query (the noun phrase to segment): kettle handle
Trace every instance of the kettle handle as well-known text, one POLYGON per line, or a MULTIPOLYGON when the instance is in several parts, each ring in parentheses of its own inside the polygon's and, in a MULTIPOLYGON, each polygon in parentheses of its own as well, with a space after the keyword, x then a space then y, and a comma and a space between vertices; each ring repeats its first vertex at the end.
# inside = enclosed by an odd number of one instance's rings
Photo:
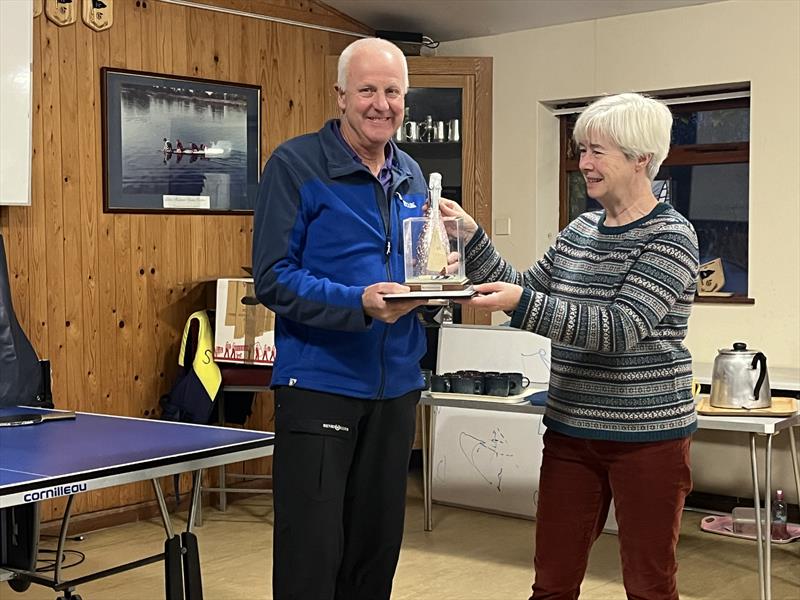
POLYGON ((760 363, 760 372, 754 388, 754 397, 757 401, 763 383, 766 376, 766 356, 761 352, 757 352, 752 359, 751 368, 755 369, 757 363, 760 363))

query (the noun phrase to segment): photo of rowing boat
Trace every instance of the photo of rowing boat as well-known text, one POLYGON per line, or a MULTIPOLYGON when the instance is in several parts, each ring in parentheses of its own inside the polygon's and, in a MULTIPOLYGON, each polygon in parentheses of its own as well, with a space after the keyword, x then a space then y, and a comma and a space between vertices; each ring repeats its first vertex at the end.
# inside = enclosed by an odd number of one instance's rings
POLYGON ((175 210, 179 207, 196 210, 249 211, 253 210, 259 173, 259 124, 260 88, 191 79, 178 79, 125 71, 106 73, 108 155, 109 200, 111 208, 127 209, 175 210))

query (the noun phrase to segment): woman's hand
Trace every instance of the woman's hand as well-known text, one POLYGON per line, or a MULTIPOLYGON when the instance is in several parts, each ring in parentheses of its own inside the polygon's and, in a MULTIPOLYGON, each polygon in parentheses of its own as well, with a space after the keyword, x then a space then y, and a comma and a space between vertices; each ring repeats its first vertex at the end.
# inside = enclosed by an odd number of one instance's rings
MULTIPOLYGON (((472 239, 477 230, 478 226, 474 219, 455 202, 441 197, 439 204, 439 208, 443 217, 460 217, 463 221, 462 231, 463 241, 465 245, 472 239)), ((449 226, 445 221, 445 227, 449 226)))
POLYGON ((447 257, 446 274, 455 274, 459 273, 461 267, 460 260, 460 256, 458 252, 451 252, 447 257))
POLYGON ((475 285, 474 288, 479 294, 466 301, 458 301, 461 303, 473 307, 493 311, 512 311, 516 309, 519 303, 524 288, 517 285, 505 282, 492 282, 488 283, 475 285))

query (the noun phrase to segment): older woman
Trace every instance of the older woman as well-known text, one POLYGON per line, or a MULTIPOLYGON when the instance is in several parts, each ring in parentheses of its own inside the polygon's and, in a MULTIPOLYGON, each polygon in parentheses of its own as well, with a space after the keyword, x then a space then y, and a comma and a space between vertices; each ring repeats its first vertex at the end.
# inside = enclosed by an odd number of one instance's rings
POLYGON ((524 272, 518 272, 498 254, 489 238, 457 204, 442 200, 441 211, 446 216, 463 216, 467 233, 466 270, 480 295, 469 301, 473 307, 512 312, 511 325, 552 339, 552 363, 538 501, 533 599, 577 598, 593 542, 601 532, 613 497, 618 525, 623 578, 628 598, 655 600, 678 599, 675 552, 685 497, 691 488, 689 442, 697 422, 691 394, 691 357, 684 343, 698 272, 698 245, 692 225, 669 205, 656 201, 650 185, 669 149, 672 118, 666 106, 656 100, 630 93, 600 99, 583 111, 576 124, 574 136, 580 150, 580 167, 590 196, 599 202, 604 210, 583 214, 565 228, 543 258, 524 272))

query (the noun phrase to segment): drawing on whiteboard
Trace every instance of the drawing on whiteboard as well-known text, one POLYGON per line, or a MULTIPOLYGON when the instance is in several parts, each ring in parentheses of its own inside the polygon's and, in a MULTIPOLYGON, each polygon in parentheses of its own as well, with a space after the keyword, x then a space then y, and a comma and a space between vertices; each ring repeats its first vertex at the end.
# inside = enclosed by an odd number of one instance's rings
MULTIPOLYGON (((459 434, 459 444, 461 451, 469 463, 482 478, 490 485, 496 488, 497 492, 502 492, 503 472, 508 462, 513 460, 515 455, 502 432, 495 427, 487 441, 463 431, 459 434)), ((513 466, 518 467, 515 462, 513 466)))
POLYGON ((434 476, 435 478, 443 483, 447 481, 447 458, 445 455, 436 465, 434 476))
POLYGON ((539 348, 536 352, 530 353, 520 353, 522 369, 521 367, 522 372, 528 374, 531 384, 549 384, 549 376, 551 364, 550 357, 546 348, 539 348))

